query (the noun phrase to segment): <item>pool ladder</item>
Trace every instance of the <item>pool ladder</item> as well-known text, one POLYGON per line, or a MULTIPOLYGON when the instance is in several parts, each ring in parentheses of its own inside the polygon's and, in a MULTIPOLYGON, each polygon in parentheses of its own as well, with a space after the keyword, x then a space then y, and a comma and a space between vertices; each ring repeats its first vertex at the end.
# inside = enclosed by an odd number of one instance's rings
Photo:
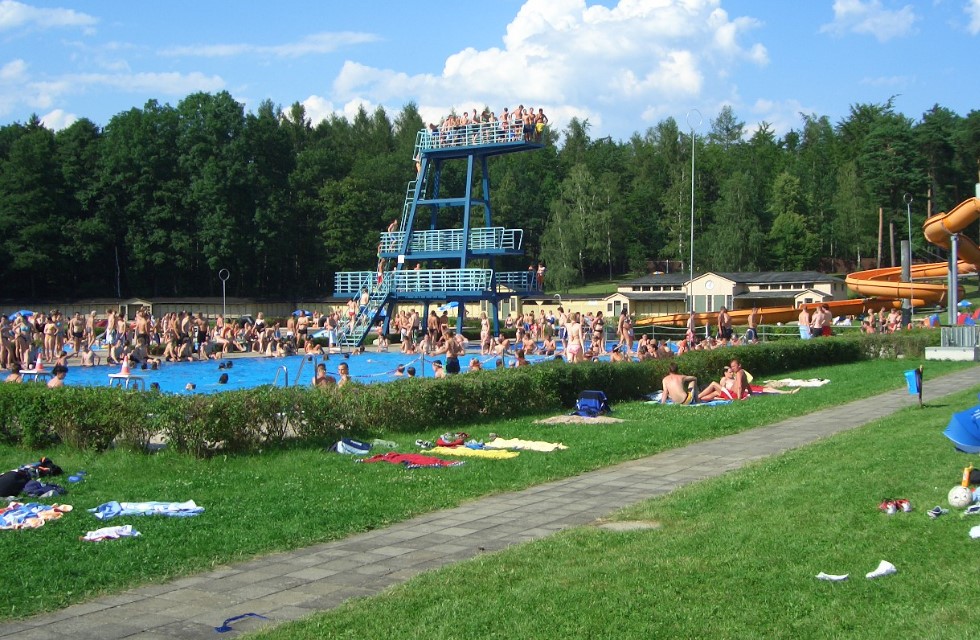
MULTIPOLYGON (((313 362, 314 369, 315 371, 317 365, 322 361, 322 356, 316 355, 311 356, 304 356, 297 372, 294 384, 299 386, 302 372, 307 361, 313 362)), ((288 386, 288 374, 287 374, 285 386, 288 386)), ((284 366, 279 368, 285 368, 284 366)), ((278 372, 277 374, 277 380, 278 378, 278 372)))
POLYGON ((288 368, 284 365, 280 365, 277 369, 273 384, 274 387, 278 385, 280 373, 284 374, 284 386, 288 387, 288 368))

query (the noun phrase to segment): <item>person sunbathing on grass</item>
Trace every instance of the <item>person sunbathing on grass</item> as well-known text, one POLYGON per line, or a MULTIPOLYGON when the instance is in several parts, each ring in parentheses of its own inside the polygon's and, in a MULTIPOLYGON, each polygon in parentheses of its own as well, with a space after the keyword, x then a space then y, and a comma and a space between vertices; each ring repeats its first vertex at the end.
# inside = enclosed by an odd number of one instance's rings
POLYGON ((678 367, 676 362, 670 362, 668 375, 663 378, 662 385, 661 404, 665 404, 669 400, 675 404, 691 404, 698 399, 697 377, 685 375, 679 373, 678 367))

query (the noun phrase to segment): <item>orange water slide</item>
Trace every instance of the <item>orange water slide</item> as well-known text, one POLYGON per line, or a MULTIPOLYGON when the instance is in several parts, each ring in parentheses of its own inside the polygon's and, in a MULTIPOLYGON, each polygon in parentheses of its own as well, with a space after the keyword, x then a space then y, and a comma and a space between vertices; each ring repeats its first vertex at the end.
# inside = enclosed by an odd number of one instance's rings
MULTIPOLYGON (((945 284, 921 283, 914 280, 947 277, 948 265, 944 262, 913 265, 910 270, 912 282, 903 282, 901 278, 902 267, 890 267, 851 273, 846 278, 846 284, 853 291, 863 296, 890 298, 912 298, 916 307, 925 304, 942 304, 946 302, 947 288, 945 284)), ((970 198, 947 212, 938 214, 927 219, 923 226, 924 235, 929 242, 946 249, 950 248, 952 234, 960 234, 971 224, 980 219, 980 199, 970 198)), ((980 268, 980 248, 973 239, 961 234, 958 238, 958 262, 957 269, 959 273, 970 273, 980 268)))
MULTIPOLYGON (((834 315, 859 315, 869 306, 875 309, 883 305, 891 305, 893 301, 878 301, 862 299, 830 301, 826 303, 834 315)), ((797 320, 802 307, 783 306, 759 308, 757 321, 761 324, 789 323, 797 320)), ((637 321, 635 326, 663 326, 686 327, 689 316, 688 312, 643 318, 637 321)), ((695 324, 699 327, 716 325, 718 312, 695 313, 695 324)), ((728 311, 732 324, 738 326, 747 325, 750 309, 728 311)), ((802 305, 811 312, 821 304, 813 303, 802 305)))

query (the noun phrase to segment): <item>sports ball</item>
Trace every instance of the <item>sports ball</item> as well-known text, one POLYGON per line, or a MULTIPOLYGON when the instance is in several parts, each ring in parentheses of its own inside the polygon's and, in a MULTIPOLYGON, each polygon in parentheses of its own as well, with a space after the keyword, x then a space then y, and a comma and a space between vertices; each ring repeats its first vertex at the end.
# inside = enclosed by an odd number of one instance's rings
POLYGON ((955 508, 964 508, 970 505, 973 501, 973 495, 970 488, 957 485, 950 490, 947 497, 949 505, 955 508))

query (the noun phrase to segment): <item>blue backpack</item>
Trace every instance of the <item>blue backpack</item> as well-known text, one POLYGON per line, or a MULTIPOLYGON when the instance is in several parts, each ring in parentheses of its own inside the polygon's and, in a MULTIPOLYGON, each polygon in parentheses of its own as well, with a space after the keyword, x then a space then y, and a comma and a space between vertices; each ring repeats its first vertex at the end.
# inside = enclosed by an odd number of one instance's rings
POLYGON ((367 455, 372 448, 370 444, 365 442, 349 438, 343 438, 330 448, 340 454, 357 455, 367 455))
POLYGON ((576 411, 572 414, 587 417, 594 417, 613 412, 608 403, 605 393, 601 391, 588 390, 581 392, 576 404, 576 411))

